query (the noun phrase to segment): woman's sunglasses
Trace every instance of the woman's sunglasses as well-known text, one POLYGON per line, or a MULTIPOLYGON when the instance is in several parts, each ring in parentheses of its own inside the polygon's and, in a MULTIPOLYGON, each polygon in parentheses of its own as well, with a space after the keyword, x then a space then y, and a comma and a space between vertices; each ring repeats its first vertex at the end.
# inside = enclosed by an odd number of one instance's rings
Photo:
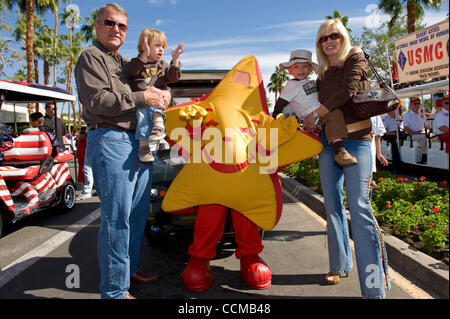
POLYGON ((122 23, 119 23, 112 20, 106 19, 103 22, 105 26, 107 26, 113 28, 117 25, 119 30, 126 33, 128 26, 122 23))
POLYGON ((328 39, 328 38, 332 40, 336 40, 342 37, 342 35, 340 33, 336 32, 334 33, 333 33, 329 35, 321 36, 319 39, 319 43, 323 43, 327 41, 328 39))

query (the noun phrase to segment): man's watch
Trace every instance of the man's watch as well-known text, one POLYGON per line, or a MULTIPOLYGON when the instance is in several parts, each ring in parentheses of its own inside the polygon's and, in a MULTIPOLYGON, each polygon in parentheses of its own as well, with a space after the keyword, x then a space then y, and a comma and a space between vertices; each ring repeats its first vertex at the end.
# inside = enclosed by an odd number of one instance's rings
POLYGON ((319 116, 319 114, 315 111, 314 110, 311 114, 311 116, 315 119, 317 119, 319 116))

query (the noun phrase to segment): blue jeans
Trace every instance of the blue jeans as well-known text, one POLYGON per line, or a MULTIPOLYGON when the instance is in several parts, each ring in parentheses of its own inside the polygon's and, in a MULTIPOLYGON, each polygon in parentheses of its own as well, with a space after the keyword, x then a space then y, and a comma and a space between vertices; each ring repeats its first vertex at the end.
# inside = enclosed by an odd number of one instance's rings
POLYGON ((354 241, 356 258, 362 295, 367 298, 385 298, 385 286, 390 289, 390 282, 388 273, 387 258, 380 229, 373 214, 370 197, 372 170, 372 163, 371 142, 359 140, 345 140, 344 145, 348 152, 357 158, 357 164, 343 168, 334 164, 332 147, 328 145, 325 134, 321 132, 320 137, 324 147, 319 156, 319 168, 321 183, 327 215, 328 243, 330 271, 339 274, 350 272, 353 265, 346 211, 343 204, 344 198, 344 181, 351 219, 352 236, 354 241))
POLYGON ((90 149, 86 147, 83 168, 84 179, 85 179, 82 190, 82 194, 85 195, 91 195, 94 184, 94 182, 92 170, 91 157, 91 153, 90 149))
POLYGON ((152 115, 156 112, 163 114, 161 109, 156 108, 149 106, 143 106, 145 107, 138 108, 136 113, 137 119, 137 124, 135 136, 136 140, 142 140, 146 141, 148 140, 153 127, 153 122, 152 115))
POLYGON ((87 147, 90 151, 95 186, 101 202, 101 222, 98 237, 97 251, 101 277, 100 288, 101 297, 119 299, 127 296, 130 283, 130 275, 136 273, 139 267, 141 243, 149 211, 150 200, 152 165, 143 165, 138 159, 138 142, 133 134, 123 131, 105 128, 99 128, 89 131, 87 142, 87 147))

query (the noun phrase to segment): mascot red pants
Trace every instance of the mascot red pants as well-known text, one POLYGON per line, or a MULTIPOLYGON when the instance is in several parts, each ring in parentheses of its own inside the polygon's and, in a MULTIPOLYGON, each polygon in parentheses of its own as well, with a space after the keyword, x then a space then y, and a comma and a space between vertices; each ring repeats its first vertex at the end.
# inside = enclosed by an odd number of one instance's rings
MULTIPOLYGON (((182 275, 183 282, 188 290, 196 292, 203 291, 209 288, 213 280, 213 275, 208 262, 216 256, 216 246, 222 236, 225 224, 226 218, 227 207, 220 205, 201 205, 198 209, 194 231, 194 238, 193 242, 190 246, 188 252, 191 257, 182 275)), ((240 260, 240 268, 241 276, 248 286, 254 289, 264 289, 271 286, 271 272, 269 268, 258 255, 263 249, 262 241, 257 226, 247 218, 238 212, 231 210, 232 217, 235 234, 235 240, 238 247, 235 252, 236 257, 240 260)))

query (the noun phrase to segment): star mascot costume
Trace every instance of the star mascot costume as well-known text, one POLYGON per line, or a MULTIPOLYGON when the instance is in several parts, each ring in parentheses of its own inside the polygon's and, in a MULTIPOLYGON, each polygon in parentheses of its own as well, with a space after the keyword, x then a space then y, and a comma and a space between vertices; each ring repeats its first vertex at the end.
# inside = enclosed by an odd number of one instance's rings
POLYGON ((254 289, 264 289, 270 287, 272 277, 270 269, 258 255, 264 250, 258 227, 270 231, 277 223, 281 215, 282 207, 282 191, 277 172, 288 165, 317 155, 322 149, 322 145, 316 136, 311 136, 299 130, 296 117, 289 117, 286 121, 281 113, 275 120, 270 116, 267 109, 265 92, 257 60, 254 56, 247 56, 240 61, 210 93, 190 102, 172 107, 165 111, 168 136, 173 152, 178 152, 187 162, 173 181, 164 198, 162 205, 163 210, 170 213, 184 213, 195 210, 197 214, 194 230, 194 239, 188 250, 190 258, 182 275, 184 286, 191 291, 203 291, 209 288, 213 280, 213 274, 210 268, 209 261, 216 256, 216 245, 222 236, 226 218, 227 208, 231 209, 237 247, 235 254, 240 261, 240 271, 242 278, 248 286, 254 289))

